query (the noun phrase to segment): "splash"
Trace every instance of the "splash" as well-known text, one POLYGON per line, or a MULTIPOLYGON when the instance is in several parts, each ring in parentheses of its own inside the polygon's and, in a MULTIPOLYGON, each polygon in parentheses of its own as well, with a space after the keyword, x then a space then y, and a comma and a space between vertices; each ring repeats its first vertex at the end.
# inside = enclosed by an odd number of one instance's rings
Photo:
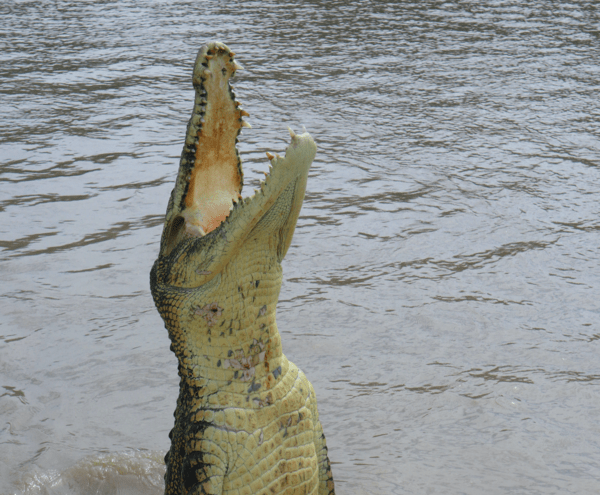
POLYGON ((53 471, 40 471, 32 473, 26 476, 22 483, 20 495, 155 495, 161 495, 164 490, 164 454, 156 451, 136 451, 130 452, 90 456, 61 472, 53 471))

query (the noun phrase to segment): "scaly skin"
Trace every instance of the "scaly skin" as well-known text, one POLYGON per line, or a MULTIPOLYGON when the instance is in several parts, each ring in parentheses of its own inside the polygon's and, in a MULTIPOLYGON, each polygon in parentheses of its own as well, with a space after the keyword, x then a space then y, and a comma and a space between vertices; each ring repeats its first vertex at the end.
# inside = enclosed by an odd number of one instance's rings
POLYGON ((235 143, 247 113, 240 109, 228 81, 240 67, 233 59, 234 54, 223 43, 209 43, 200 49, 194 68, 195 105, 188 127, 177 180, 168 205, 159 256, 150 273, 153 298, 167 328, 179 363, 180 389, 171 436, 172 446, 166 458, 165 494, 334 494, 334 486, 313 388, 303 373, 283 355, 275 317, 282 276, 281 263, 290 244, 304 196, 308 172, 317 149, 309 134, 296 135, 290 131, 292 139, 284 157, 270 155, 270 173, 252 198, 241 200, 243 173, 235 143))

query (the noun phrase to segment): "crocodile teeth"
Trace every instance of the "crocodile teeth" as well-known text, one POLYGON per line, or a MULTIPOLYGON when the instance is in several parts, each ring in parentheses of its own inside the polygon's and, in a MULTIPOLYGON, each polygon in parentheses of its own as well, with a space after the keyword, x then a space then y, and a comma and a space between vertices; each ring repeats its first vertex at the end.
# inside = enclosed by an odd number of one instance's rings
POLYGON ((244 70, 244 67, 236 61, 234 61, 233 64, 234 70, 244 70))
POLYGON ((240 115, 243 116, 248 116, 246 117, 250 116, 250 114, 244 110, 240 110, 240 115))
POLYGON ((242 121, 241 124, 242 127, 251 128, 253 127, 247 122, 245 121, 242 121))
POLYGON ((290 128, 292 127, 288 127, 288 130, 290 135, 292 139, 296 138, 296 133, 290 128))
POLYGON ((274 155, 268 152, 266 152, 266 154, 269 160, 273 160, 275 157, 274 155))

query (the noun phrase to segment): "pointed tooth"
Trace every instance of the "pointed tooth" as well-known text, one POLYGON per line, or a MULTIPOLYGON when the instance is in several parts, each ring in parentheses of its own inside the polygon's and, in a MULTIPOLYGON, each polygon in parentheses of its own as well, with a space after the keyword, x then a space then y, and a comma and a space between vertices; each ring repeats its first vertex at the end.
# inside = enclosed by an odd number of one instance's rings
POLYGON ((211 75, 211 71, 207 69, 206 69, 201 73, 205 76, 207 76, 211 75))
POLYGON ((236 61, 233 61, 233 66, 234 70, 244 70, 244 67, 236 61))
POLYGON ((269 160, 273 160, 275 157, 274 155, 268 152, 266 152, 266 154, 269 160))
POLYGON ((244 121, 241 122, 241 127, 252 128, 252 127, 248 122, 244 121))
POLYGON ((211 55, 207 55, 204 57, 208 60, 210 60, 214 57, 211 55))
POLYGON ((230 53, 229 51, 229 56, 233 58, 235 55, 235 53, 231 51, 230 53))
POLYGON ((249 117, 250 115, 247 111, 243 110, 240 111, 240 116, 244 116, 249 117))
POLYGON ((240 102, 236 100, 234 103, 236 107, 240 106, 241 104, 240 102))
POLYGON ((296 133, 290 128, 292 127, 288 127, 288 130, 291 138, 294 139, 296 137, 296 133))

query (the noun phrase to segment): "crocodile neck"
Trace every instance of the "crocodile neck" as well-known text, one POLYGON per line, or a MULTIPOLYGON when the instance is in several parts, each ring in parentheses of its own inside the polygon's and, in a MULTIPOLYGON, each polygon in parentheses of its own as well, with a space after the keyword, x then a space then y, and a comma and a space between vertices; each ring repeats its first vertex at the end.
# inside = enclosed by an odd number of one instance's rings
MULTIPOLYGON (((202 397, 206 399, 205 407, 221 407, 233 401, 242 403, 246 407, 261 406, 261 395, 276 386, 287 366, 287 360, 282 352, 281 340, 276 321, 276 306, 281 286, 282 272, 276 249, 267 249, 272 240, 259 237, 247 240, 237 253, 211 281, 200 287, 178 289, 182 296, 182 308, 175 315, 170 307, 165 307, 161 314, 165 320, 172 343, 172 348, 178 359, 182 393, 187 395, 188 390, 196 399, 195 404, 202 397), (184 297, 192 290, 196 295, 193 302, 184 297)), ((198 269, 193 273, 185 272, 178 274, 178 281, 185 286, 189 283, 188 277, 198 276, 198 269)))

